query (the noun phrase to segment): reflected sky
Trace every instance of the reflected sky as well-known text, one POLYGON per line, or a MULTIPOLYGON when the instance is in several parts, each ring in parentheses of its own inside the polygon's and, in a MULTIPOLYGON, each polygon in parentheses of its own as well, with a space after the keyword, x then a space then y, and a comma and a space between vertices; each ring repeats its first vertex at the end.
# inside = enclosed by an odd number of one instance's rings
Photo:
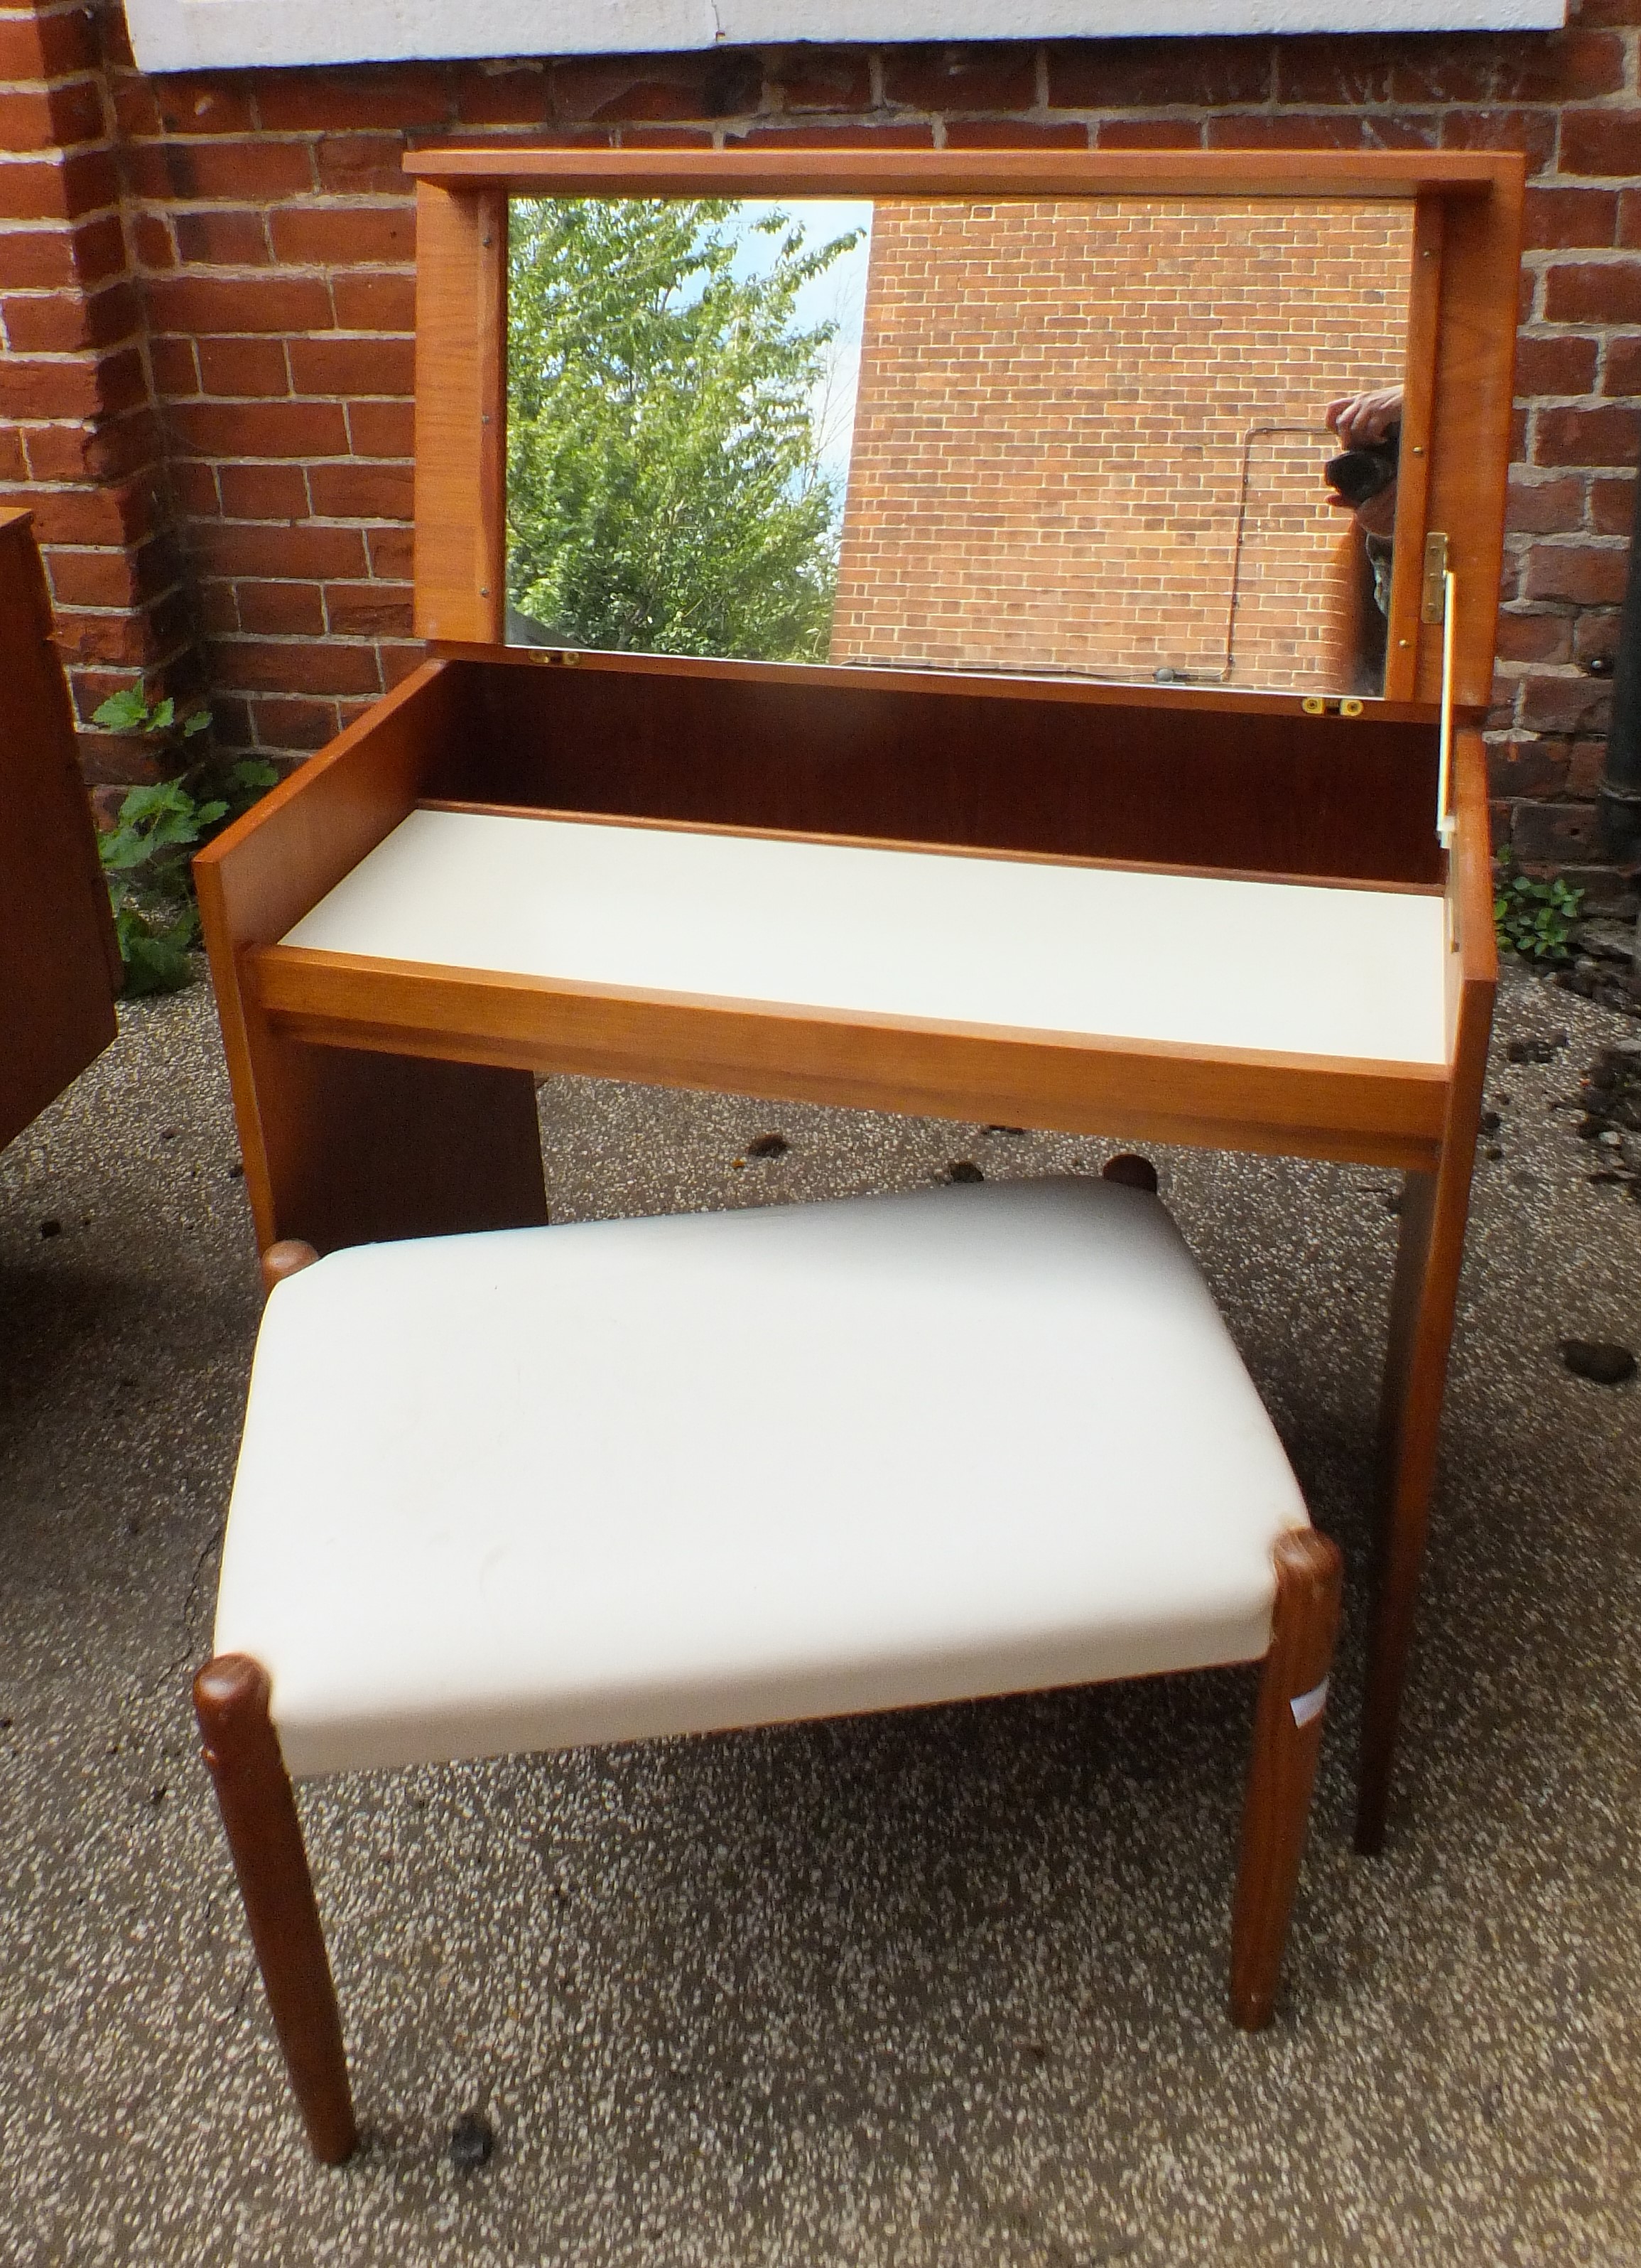
POLYGON ((804 287, 797 298, 794 313, 797 327, 806 329, 828 320, 837 325, 828 373, 813 397, 822 467, 836 480, 840 497, 847 481, 858 382, 872 207, 870 202, 788 199, 776 201, 744 201, 725 231, 740 234, 734 272, 741 277, 766 274, 774 267, 782 238, 760 232, 757 225, 778 210, 803 229, 806 247, 815 247, 851 231, 861 232, 857 244, 804 287))

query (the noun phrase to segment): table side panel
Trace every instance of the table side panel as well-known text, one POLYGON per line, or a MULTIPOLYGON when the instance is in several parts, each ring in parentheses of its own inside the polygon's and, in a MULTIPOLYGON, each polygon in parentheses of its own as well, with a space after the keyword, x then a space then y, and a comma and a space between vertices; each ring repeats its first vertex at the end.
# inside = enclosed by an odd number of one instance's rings
POLYGON ((247 954, 287 929, 366 856, 413 806, 436 755, 460 727, 462 666, 432 662, 267 797, 202 853, 195 866, 252 1209, 261 1248, 283 1236, 300 1236, 322 1249, 376 1238, 534 1224, 547 1218, 532 1083, 526 1075, 502 1068, 470 1068, 439 1060, 386 1059, 378 1049, 310 1046, 273 1032, 245 976, 247 954))

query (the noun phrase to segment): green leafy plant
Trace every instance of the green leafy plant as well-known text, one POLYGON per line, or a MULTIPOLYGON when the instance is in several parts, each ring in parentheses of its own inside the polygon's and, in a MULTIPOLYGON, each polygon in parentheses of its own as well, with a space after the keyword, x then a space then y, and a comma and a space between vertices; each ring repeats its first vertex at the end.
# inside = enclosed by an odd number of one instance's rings
POLYGON ((1495 924, 1500 946, 1524 957, 1557 963, 1572 958, 1572 932, 1583 902, 1585 892, 1559 880, 1540 880, 1508 869, 1498 880, 1494 903, 1495 924))
MULTIPOLYGON (((108 890, 128 997, 176 990, 192 981, 200 925, 190 872, 192 852, 251 804, 278 777, 273 765, 253 758, 225 765, 208 755, 155 784, 134 787, 123 798, 114 824, 99 836, 99 858, 108 890)), ((180 718, 171 696, 151 703, 139 684, 110 696, 94 713, 92 722, 111 732, 139 733, 177 757, 210 725, 210 712, 199 709, 180 718)))
POLYGON ((777 208, 754 217, 734 200, 513 200, 511 208, 508 362, 508 600, 541 641, 689 654, 824 659, 830 635, 842 490, 824 464, 828 389, 837 325, 799 320, 798 298, 858 241, 853 232, 812 247, 793 216, 777 208), (763 239, 768 273, 746 273, 744 245, 763 239))

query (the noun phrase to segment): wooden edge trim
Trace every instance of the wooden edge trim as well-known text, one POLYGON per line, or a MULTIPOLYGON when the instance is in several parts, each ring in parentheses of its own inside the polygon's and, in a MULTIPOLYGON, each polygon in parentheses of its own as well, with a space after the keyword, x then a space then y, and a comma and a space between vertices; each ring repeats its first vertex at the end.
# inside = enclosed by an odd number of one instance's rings
POLYGON ((505 197, 498 195, 486 211, 478 284, 476 377, 481 430, 478 439, 477 552, 482 582, 476 602, 490 641, 504 643, 506 598, 506 469, 509 210, 505 197))
POLYGON ((245 977, 264 1012, 287 1036, 539 1070, 583 1068, 613 1076, 670 1079, 694 1066, 701 1084, 734 1090, 749 1072, 778 1069, 858 1092, 909 1098, 887 1107, 910 1108, 960 1087, 1001 1084, 1021 1094, 1054 1094, 1062 1111, 1081 1096, 1121 1094, 1138 1112, 1159 1113, 1173 1125, 1196 1118, 1394 1138, 1409 1157, 1426 1162, 1446 1118, 1448 1078, 1445 1068, 1018 1030, 679 995, 475 972, 273 946, 244 955, 245 977))
POLYGON ((1496 988, 1498 974, 1498 953, 1493 914, 1490 836, 1484 745, 1479 733, 1467 730, 1457 736, 1454 755, 1454 780, 1457 818, 1454 852, 1458 871, 1459 949, 1466 984, 1496 988))
POLYGON ((1480 1003, 1489 1019, 1498 976, 1498 951, 1493 914, 1490 823, 1487 805, 1485 749, 1478 733, 1468 732, 1457 735, 1453 752, 1455 827, 1453 846, 1446 856, 1444 1002, 1446 1051, 1450 1064, 1458 1062, 1461 1020, 1480 1003))
MULTIPOLYGON (((431 638, 426 647, 431 658, 553 671, 569 667, 597 672, 799 685, 820 688, 990 698, 1029 699, 1130 707, 1142 712, 1159 707, 1219 715, 1230 709, 1245 714, 1305 718, 1307 725, 1350 726, 1372 722, 1434 725, 1439 704, 1421 700, 1395 701, 1365 696, 1359 717, 1341 718, 1338 695, 1327 696, 1333 711, 1322 718, 1308 717, 1302 707, 1306 696, 1232 688, 1202 688, 1159 684, 1143 679, 951 671, 670 655, 588 648, 545 648, 431 638)), ((1473 706, 1455 712, 1466 722, 1483 723, 1486 709, 1473 706)))
POLYGON ((926 1078, 902 1062, 863 1073, 798 1060, 705 1059, 697 1036, 666 1053, 651 1031, 633 1038, 629 1051, 579 1047, 571 1040, 522 1045, 460 1034, 406 1032, 401 1028, 277 1014, 269 1018, 271 1029, 311 1047, 402 1057, 409 1043, 417 1056, 445 1063, 522 1071, 537 1079, 556 1075, 602 1078, 709 1094, 731 1092, 775 1103, 795 1101, 966 1123, 1005 1123, 1084 1136, 1347 1163, 1414 1174, 1433 1171, 1440 1145, 1427 1134, 1284 1123, 1142 1102, 1122 1092, 1087 1092, 1045 1102, 1041 1082, 997 1071, 989 1062, 970 1067, 961 1079, 926 1078))
POLYGON ((1436 897, 1446 895, 1442 883, 1380 882, 1352 878, 1198 866, 931 841, 745 826, 728 822, 666 819, 572 809, 427 798, 417 799, 416 810, 578 825, 600 826, 886 850, 906 853, 1205 880, 1436 897))
MULTIPOLYGON (((1440 314, 1432 414, 1431 457, 1424 526, 1448 535, 1448 565, 1458 585, 1453 683, 1456 707, 1470 712, 1491 698, 1494 681, 1497 615, 1513 421, 1514 368, 1518 347, 1517 291, 1524 231, 1526 158, 1520 151, 1501 151, 1494 194, 1484 204, 1453 204, 1445 217, 1440 314)), ((1439 702, 1444 668, 1443 641, 1434 624, 1420 640, 1417 692, 1439 702)))
POLYGON ((1444 1065, 1203 1045, 1200 1042, 1145 1040, 902 1016, 885 1012, 829 1009, 803 1004, 688 994, 640 987, 613 987, 585 980, 538 977, 404 961, 278 944, 254 949, 248 956, 257 973, 257 990, 264 1005, 280 1007, 327 982, 399 984, 534 998, 545 1002, 573 1000, 742 1014, 797 1025, 1068 1048, 1093 1055, 1115 1054, 1128 1059, 1142 1057, 1187 1065, 1227 1065, 1255 1072, 1394 1082, 1429 1090, 1445 1089, 1448 1074, 1444 1065))
POLYGON ((1430 475, 1445 230, 1445 203, 1439 197, 1422 195, 1416 205, 1412 241, 1403 408, 1401 425, 1390 611, 1387 630, 1386 696, 1399 702, 1412 699, 1417 684, 1422 637, 1423 555, 1430 475))
POLYGON ((380 730, 385 722, 443 675, 450 664, 436 658, 423 663, 394 688, 314 755, 305 759, 239 818, 197 852, 191 863, 196 876, 219 866, 327 773, 341 763, 380 730))
POLYGON ((1237 195, 1249 196, 1411 198, 1432 192, 1467 198, 1489 195, 1509 152, 1351 151, 1321 148, 1267 151, 1043 151, 1002 149, 944 152, 876 148, 868 131, 851 147, 807 151, 733 146, 719 151, 612 151, 495 141, 425 145, 404 156, 403 171, 415 178, 449 186, 548 189, 558 194, 691 195, 732 181, 746 194, 791 194, 808 188, 835 195, 845 190, 888 195, 1237 195))

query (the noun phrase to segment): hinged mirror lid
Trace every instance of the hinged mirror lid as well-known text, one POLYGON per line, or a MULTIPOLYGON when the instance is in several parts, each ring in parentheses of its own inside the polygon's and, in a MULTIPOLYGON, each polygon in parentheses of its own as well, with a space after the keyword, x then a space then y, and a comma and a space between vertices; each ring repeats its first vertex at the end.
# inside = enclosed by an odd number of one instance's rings
MULTIPOLYGON (((1490 696, 1494 609, 1465 600, 1496 589, 1502 547, 1524 159, 1512 153, 1173 152, 579 151, 501 144, 416 153, 406 164, 419 180, 416 588, 417 630, 442 646, 610 646, 878 666, 1060 674, 1144 685, 1411 702, 1433 714, 1441 685, 1441 630, 1424 618, 1424 536, 1445 532, 1460 592, 1453 687, 1460 711, 1480 712, 1490 696), (752 230, 764 227, 764 300, 824 244, 817 234, 769 263, 768 216, 868 214, 872 276, 859 340, 853 455, 835 481, 827 644, 776 645, 680 638, 621 593, 599 594, 523 531, 566 526, 564 466, 614 463, 579 372, 585 441, 555 433, 556 402, 521 401, 515 335, 511 453, 507 247, 513 233, 515 294, 602 259, 601 281, 632 248, 616 217, 705 216, 679 258, 671 306, 695 319, 713 291, 754 306, 752 230), (1328 516, 1321 469, 1345 445, 1323 431, 1324 394, 1391 375, 1402 367, 1390 496, 1328 516), (1001 559, 994 476, 1010 457, 1028 482, 1051 463, 1056 486, 1012 559, 1001 559), (1357 576, 1356 609, 1380 654, 1371 681, 1342 662, 1321 543, 1357 576), (985 277, 996 338, 961 352, 949 313, 985 277), (898 491, 867 444, 946 425, 942 449, 900 464, 898 491), (1058 355, 1057 429, 1050 435, 1027 394, 1058 355), (1105 252, 1121 232, 1144 240, 1121 290, 1105 252), (924 328, 885 350, 893 291, 924 328), (1188 382, 1165 416, 1157 377, 1192 376, 1203 407, 1195 418, 1188 382), (1080 456, 1092 509, 1068 509, 1065 468, 1080 456), (1144 350, 1129 379, 1109 348, 1121 333, 1144 350), (519 267, 520 214, 533 217, 534 269, 519 267), (930 621, 968 611, 957 638, 934 638, 930 621), (1337 535, 1378 513, 1383 534, 1337 535), (1001 381, 1002 412, 986 403, 987 377, 1001 381)), ((583 567, 620 549, 606 522, 578 533, 583 567)), ((574 353, 551 358, 536 332, 530 347, 555 382, 574 353)), ((640 528, 625 549, 640 563, 661 547, 640 528)), ((740 585, 764 594, 770 570, 753 565, 740 585)), ((588 335, 549 306, 562 340, 588 335)))

